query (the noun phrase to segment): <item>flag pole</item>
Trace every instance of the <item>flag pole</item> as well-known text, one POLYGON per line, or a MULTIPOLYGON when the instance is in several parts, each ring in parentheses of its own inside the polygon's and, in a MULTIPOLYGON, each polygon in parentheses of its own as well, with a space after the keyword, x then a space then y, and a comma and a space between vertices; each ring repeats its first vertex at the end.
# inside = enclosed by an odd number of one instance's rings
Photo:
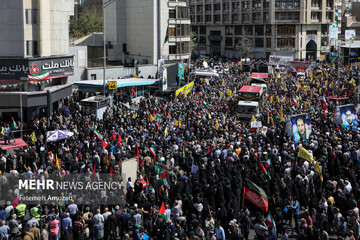
POLYGON ((244 185, 243 192, 242 205, 242 210, 244 207, 244 203, 245 191, 245 187, 244 185))

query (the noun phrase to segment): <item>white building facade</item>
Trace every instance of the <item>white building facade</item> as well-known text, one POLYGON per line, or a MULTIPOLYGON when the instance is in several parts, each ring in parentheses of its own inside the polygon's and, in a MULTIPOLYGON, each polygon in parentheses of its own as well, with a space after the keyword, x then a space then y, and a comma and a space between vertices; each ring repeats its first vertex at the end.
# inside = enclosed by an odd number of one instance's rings
POLYGON ((115 61, 125 63, 136 60, 141 64, 157 64, 158 59, 173 60, 188 59, 190 51, 190 22, 188 6, 186 0, 117 0, 105 7, 106 17, 106 38, 108 55, 108 61, 115 61), (170 34, 167 39, 167 32, 170 34))

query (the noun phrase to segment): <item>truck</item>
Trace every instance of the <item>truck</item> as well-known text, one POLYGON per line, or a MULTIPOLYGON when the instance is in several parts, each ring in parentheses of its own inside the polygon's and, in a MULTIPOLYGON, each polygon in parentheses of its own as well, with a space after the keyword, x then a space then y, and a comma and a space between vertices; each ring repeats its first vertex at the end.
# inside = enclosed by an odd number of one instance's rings
POLYGON ((259 102, 253 101, 242 101, 242 100, 238 102, 237 111, 237 116, 242 119, 251 119, 253 115, 255 118, 259 118, 261 117, 260 112, 259 102))
POLYGON ((254 115, 256 119, 261 117, 260 110, 262 103, 263 94, 264 90, 264 86, 244 86, 239 90, 238 96, 236 99, 238 100, 237 104, 237 108, 236 111, 239 118, 244 119, 250 119, 254 115))

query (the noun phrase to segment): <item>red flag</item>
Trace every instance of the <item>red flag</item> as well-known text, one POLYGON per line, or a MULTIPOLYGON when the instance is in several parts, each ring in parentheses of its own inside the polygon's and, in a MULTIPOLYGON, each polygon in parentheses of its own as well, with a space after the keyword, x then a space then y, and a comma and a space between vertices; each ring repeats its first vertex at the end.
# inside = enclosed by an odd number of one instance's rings
POLYGON ((115 171, 111 166, 110 168, 110 173, 112 176, 115 172, 115 171))
POLYGON ((261 172, 266 174, 267 176, 268 174, 266 168, 264 167, 262 163, 260 163, 261 167, 261 172))
POLYGON ((118 135, 118 143, 120 144, 122 141, 122 139, 120 135, 118 135))
POLYGON ((96 178, 96 174, 95 176, 96 172, 96 166, 94 163, 93 173, 92 171, 93 177, 94 181, 96 178))
POLYGON ((139 157, 139 150, 137 144, 136 144, 135 148, 135 152, 134 157, 139 157))
POLYGON ((120 168, 121 165, 120 160, 117 164, 120 168))
POLYGON ((151 115, 156 115, 156 107, 153 111, 153 114, 151 115))
POLYGON ((134 89, 132 87, 132 92, 135 97, 136 93, 134 89))
POLYGON ((160 123, 158 123, 158 131, 160 128, 160 123))
POLYGON ((116 137, 114 131, 112 134, 112 137, 115 141, 116 137))
POLYGON ((339 125, 336 129, 336 130, 340 130, 340 126, 339 125))
POLYGON ((144 165, 143 160, 142 158, 139 158, 139 165, 144 165))
POLYGON ((102 143, 101 146, 105 148, 106 148, 108 144, 103 140, 102 139, 102 143))
POLYGON ((146 183, 148 187, 149 185, 149 181, 147 175, 146 176, 146 183))

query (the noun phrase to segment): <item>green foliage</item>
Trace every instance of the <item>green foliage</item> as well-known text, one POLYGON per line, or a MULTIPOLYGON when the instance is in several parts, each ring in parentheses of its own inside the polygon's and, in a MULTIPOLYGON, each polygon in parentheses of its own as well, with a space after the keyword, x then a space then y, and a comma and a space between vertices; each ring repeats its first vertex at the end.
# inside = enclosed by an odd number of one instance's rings
POLYGON ((71 30, 70 34, 72 38, 79 38, 85 36, 94 32, 102 32, 103 30, 103 25, 102 12, 98 10, 94 9, 90 8, 92 9, 87 9, 83 12, 81 13, 79 17, 75 17, 70 20, 70 28, 71 30))
POLYGON ((195 32, 190 32, 190 53, 191 55, 194 49, 195 49, 197 45, 195 37, 196 37, 196 36, 195 32))

